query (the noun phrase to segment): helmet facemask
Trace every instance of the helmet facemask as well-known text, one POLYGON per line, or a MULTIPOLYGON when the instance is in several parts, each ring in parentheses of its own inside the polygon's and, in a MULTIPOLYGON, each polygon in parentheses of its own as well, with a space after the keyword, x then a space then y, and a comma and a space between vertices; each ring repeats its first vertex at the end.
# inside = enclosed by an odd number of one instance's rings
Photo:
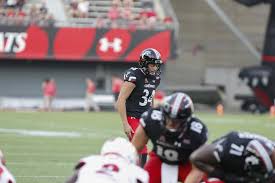
POLYGON ((181 139, 183 136, 186 128, 187 120, 179 119, 173 119, 171 118, 167 115, 165 115, 164 127, 164 131, 166 138, 171 140, 173 142, 178 139, 181 139))
POLYGON ((140 64, 140 66, 143 70, 146 75, 152 75, 159 76, 161 74, 161 70, 160 70, 162 62, 161 60, 157 60, 148 58, 146 60, 142 61, 141 60, 139 66, 140 64), (150 64, 155 65, 157 68, 157 70, 153 72, 150 72, 149 66, 148 65, 150 64))
POLYGON ((186 127, 188 122, 192 116, 193 112, 193 104, 190 98, 190 97, 183 93, 177 93, 168 97, 165 101, 162 106, 162 109, 165 115, 164 125, 165 129, 165 134, 175 140, 175 139, 179 139, 183 137, 186 127))

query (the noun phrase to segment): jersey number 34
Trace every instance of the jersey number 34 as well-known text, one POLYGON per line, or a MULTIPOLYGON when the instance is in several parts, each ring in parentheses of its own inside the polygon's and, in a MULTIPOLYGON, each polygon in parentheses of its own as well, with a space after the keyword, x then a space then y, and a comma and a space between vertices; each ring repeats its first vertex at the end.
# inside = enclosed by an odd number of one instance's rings
POLYGON ((150 95, 150 91, 148 89, 144 89, 143 92, 143 94, 141 98, 142 101, 139 102, 139 105, 142 106, 146 106, 148 102, 149 103, 150 103, 151 106, 152 102, 152 101, 155 94, 155 90, 154 89, 150 95))

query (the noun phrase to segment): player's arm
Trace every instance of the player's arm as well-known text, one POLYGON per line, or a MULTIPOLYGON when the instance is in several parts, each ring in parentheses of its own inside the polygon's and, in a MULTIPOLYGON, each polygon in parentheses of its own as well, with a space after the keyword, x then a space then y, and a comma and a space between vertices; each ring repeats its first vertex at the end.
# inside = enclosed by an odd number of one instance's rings
POLYGON ((192 166, 192 169, 186 178, 184 183, 200 183, 204 175, 204 172, 197 168, 198 167, 192 166))
MULTIPOLYGON (((192 153, 190 157, 190 160, 193 165, 194 166, 199 169, 209 174, 213 172, 218 165, 218 162, 216 158, 220 158, 218 157, 215 157, 216 152, 215 149, 216 145, 215 144, 211 144, 209 145, 205 144, 192 153)), ((216 155, 218 156, 218 154, 216 155)))
POLYGON ((149 138, 145 132, 144 128, 140 125, 139 125, 132 140, 132 144, 134 145, 138 152, 142 150, 143 148, 147 143, 149 139, 149 138))
MULTIPOLYGON (((213 177, 218 178, 227 182, 244 183, 248 182, 248 178, 240 176, 230 173, 224 172, 224 171, 220 165, 220 162, 222 158, 220 153, 218 153, 219 144, 211 144, 209 145, 204 145, 192 153, 190 157, 190 160, 193 166, 208 174, 209 177, 213 177)), ((189 183, 196 183, 196 180, 192 181, 194 182, 190 181, 189 183)))
POLYGON ((126 108, 126 101, 128 97, 129 97, 136 85, 135 84, 131 82, 125 81, 122 85, 118 98, 117 102, 116 107, 120 115, 123 125, 124 131, 129 138, 131 137, 131 132, 133 131, 131 127, 130 126, 127 121, 126 108))

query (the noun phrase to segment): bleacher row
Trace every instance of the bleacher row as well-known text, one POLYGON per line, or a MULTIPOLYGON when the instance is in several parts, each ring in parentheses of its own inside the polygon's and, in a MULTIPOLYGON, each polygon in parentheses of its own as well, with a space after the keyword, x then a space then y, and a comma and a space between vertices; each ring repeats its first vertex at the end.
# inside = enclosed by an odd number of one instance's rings
MULTIPOLYGON (((151 0, 60 0, 63 4, 64 10, 66 17, 66 21, 73 24, 83 24, 87 26, 106 27, 114 28, 119 27, 131 28, 148 29, 159 27, 172 27, 172 17, 167 17, 159 16, 159 14, 155 7, 155 1, 151 0)), ((58 18, 53 15, 50 8, 49 10, 46 1, 48 0, 0 0, 0 24, 8 25, 21 24, 27 25, 30 24, 46 25, 53 24, 58 18)))

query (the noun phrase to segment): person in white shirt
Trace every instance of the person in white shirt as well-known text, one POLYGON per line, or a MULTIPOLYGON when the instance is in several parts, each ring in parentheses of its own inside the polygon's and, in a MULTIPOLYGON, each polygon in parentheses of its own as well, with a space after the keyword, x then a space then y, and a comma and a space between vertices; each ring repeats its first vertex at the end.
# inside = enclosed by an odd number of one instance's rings
POLYGON ((101 151, 100 155, 92 155, 87 157, 80 160, 76 166, 74 174, 66 183, 91 183, 89 182, 98 183, 149 183, 149 176, 147 172, 138 166, 138 162, 139 158, 135 148, 129 141, 120 137, 114 138, 116 139, 106 141, 103 145, 101 151))

